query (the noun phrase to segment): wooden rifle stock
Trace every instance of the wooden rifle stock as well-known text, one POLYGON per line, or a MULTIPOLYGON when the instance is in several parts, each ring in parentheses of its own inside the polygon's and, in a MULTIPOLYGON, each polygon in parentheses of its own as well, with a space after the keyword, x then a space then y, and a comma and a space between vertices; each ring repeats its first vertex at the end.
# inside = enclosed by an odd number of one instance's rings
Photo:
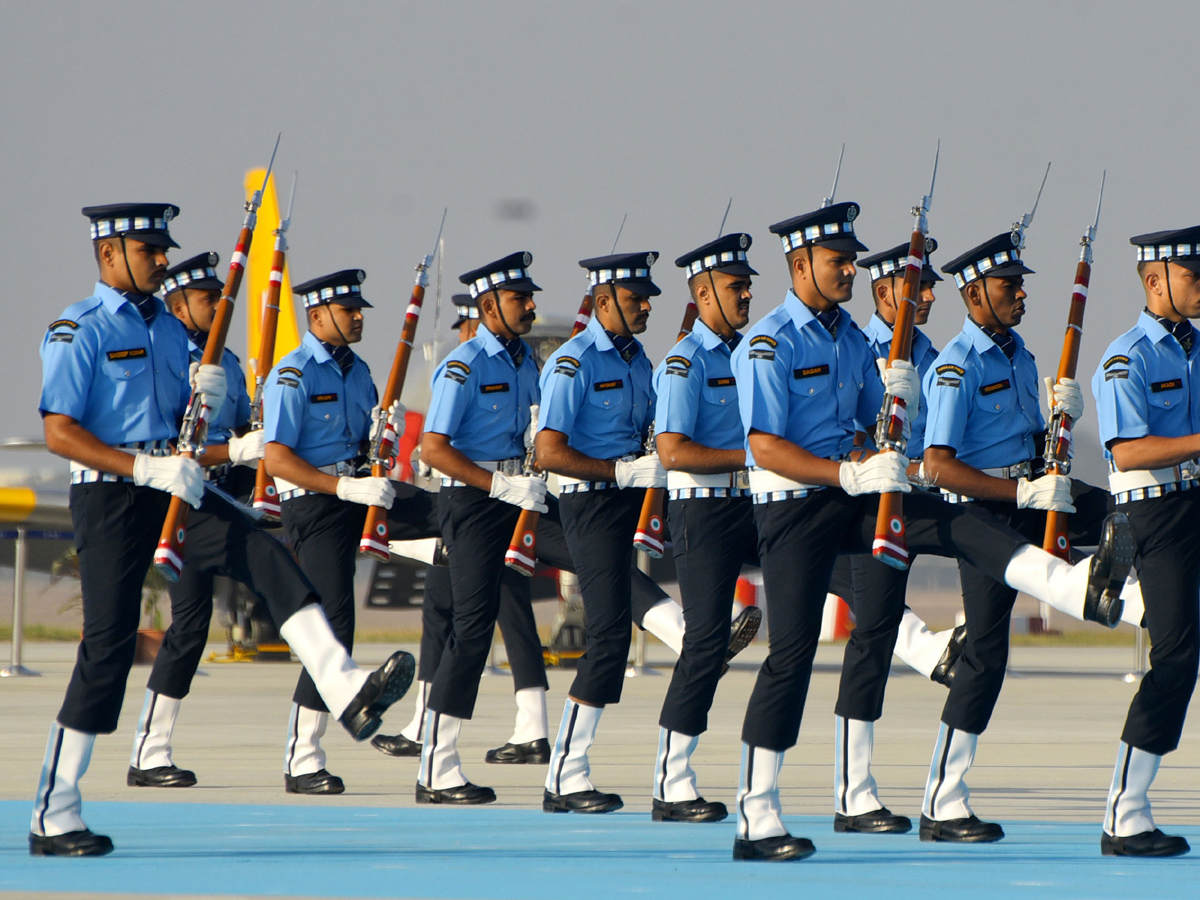
MULTIPOLYGON (((925 235, 919 225, 912 233, 903 283, 901 300, 898 307, 888 359, 888 366, 899 360, 910 361, 916 305, 925 255, 925 235)), ((909 562, 901 493, 882 493, 879 497, 876 527, 872 553, 876 559, 894 568, 907 569, 909 562)), ((907 421, 906 401, 887 395, 878 421, 876 435, 876 444, 880 452, 900 452, 905 449, 906 439, 904 432, 907 421)))
MULTIPOLYGON (((664 512, 665 490, 658 488, 648 488, 646 490, 633 542, 635 549, 645 552, 652 558, 662 558, 665 547, 663 539, 664 528, 664 512)), ((698 313, 698 308, 693 300, 688 300, 680 330, 677 336, 677 343, 692 332, 698 313)), ((647 452, 654 452, 652 427, 647 443, 647 452)))
MULTIPOLYGON (((518 518, 510 544, 505 555, 506 566, 528 577, 533 576, 536 566, 536 528, 540 517, 537 511, 522 509, 518 518)), ((570 337, 573 338, 586 328, 592 312, 593 299, 589 290, 585 295, 577 313, 570 337)), ((535 459, 532 442, 527 449, 525 475, 534 474, 535 459)))
MULTIPOLYGON (((391 453, 385 437, 389 410, 402 393, 428 279, 426 274, 434 256, 431 252, 416 268, 418 273, 407 309, 398 346, 384 391, 380 400, 381 418, 372 439, 371 456, 371 474, 375 477, 386 477, 391 453)), ((381 561, 387 561, 390 555, 387 508, 371 506, 368 511, 358 550, 381 561)))
MULTIPOLYGON (((285 234, 290 217, 290 208, 289 215, 275 232, 276 237, 266 298, 264 303, 259 347, 255 362, 255 394, 252 406, 252 430, 262 430, 262 405, 266 378, 273 366, 280 302, 280 298, 287 247, 285 234)), ((262 512, 264 520, 277 523, 280 519, 280 508, 276 486, 266 469, 265 460, 260 460, 257 468, 252 507, 262 512)))

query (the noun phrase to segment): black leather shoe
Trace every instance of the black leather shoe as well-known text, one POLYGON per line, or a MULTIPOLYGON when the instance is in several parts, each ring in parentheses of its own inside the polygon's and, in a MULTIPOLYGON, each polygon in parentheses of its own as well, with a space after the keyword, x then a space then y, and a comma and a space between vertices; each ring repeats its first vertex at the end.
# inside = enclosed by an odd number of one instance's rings
POLYGON ((924 842, 956 842, 960 843, 995 842, 1004 838, 1004 832, 1000 824, 983 822, 975 816, 949 820, 934 820, 921 815, 919 839, 924 842))
POLYGON ((908 817, 891 813, 887 808, 881 808, 870 812, 854 816, 835 813, 834 820, 834 831, 840 833, 852 832, 857 833, 891 833, 902 834, 911 831, 912 823, 908 817))
POLYGON ((932 681, 949 688, 953 682, 955 666, 964 649, 967 636, 967 626, 963 624, 954 628, 949 641, 939 661, 933 670, 930 677, 932 681))
POLYGON ((344 792, 344 784, 341 778, 330 773, 325 768, 316 772, 297 776, 285 775, 285 792, 299 794, 340 794, 344 792))
POLYGON ((371 740, 371 745, 384 754, 395 757, 420 757, 422 752, 422 744, 408 739, 402 734, 391 736, 377 734, 371 740))
POLYGON ((393 704, 403 697, 411 685, 416 671, 416 663, 413 655, 405 651, 395 651, 387 661, 370 675, 367 681, 339 718, 340 722, 355 740, 361 742, 374 735, 382 724, 382 715, 393 704))
POLYGON ((1113 629, 1120 623, 1123 607, 1120 591, 1133 564, 1136 548, 1132 526, 1125 513, 1113 513, 1106 517, 1102 525, 1100 542, 1091 562, 1083 615, 1085 620, 1096 622, 1113 629))
POLYGON ((783 861, 804 859, 815 853, 815 847, 810 840, 789 835, 784 835, 757 840, 735 838, 733 853, 733 860, 783 861))
POLYGON ((727 807, 723 803, 706 801, 702 798, 687 801, 669 802, 654 798, 652 805, 652 820, 658 822, 690 822, 694 823, 717 822, 724 820, 728 815, 727 807))
POLYGON ((548 764, 550 757, 550 746, 546 738, 519 744, 508 742, 502 747, 490 750, 486 753, 485 762, 493 764, 530 764, 543 765, 548 764))
POLYGON ((64 856, 75 857, 107 855, 113 851, 114 845, 109 837, 97 834, 87 829, 53 836, 29 835, 30 856, 64 856))
POLYGON ((127 775, 127 786, 143 786, 169 788, 181 788, 195 786, 197 782, 194 772, 171 765, 146 769, 141 769, 130 766, 127 775))
POLYGON ((480 786, 468 782, 463 785, 447 789, 431 789, 419 783, 416 784, 415 797, 417 803, 426 804, 440 804, 479 805, 493 802, 497 799, 493 788, 480 786))
POLYGON ((1162 857, 1180 856, 1189 852, 1190 846, 1186 839, 1180 836, 1166 835, 1160 830, 1156 830, 1125 837, 1118 837, 1102 833, 1101 840, 1101 851, 1104 856, 1162 857))
POLYGON ((564 794, 557 794, 544 790, 543 811, 550 813, 578 812, 583 813, 605 813, 618 810, 624 806, 619 795, 593 790, 564 794))
POLYGON ((757 634, 761 624, 762 615, 760 610, 756 607, 745 607, 731 623, 731 633, 721 674, 722 676, 729 671, 729 664, 733 658, 748 647, 757 634))

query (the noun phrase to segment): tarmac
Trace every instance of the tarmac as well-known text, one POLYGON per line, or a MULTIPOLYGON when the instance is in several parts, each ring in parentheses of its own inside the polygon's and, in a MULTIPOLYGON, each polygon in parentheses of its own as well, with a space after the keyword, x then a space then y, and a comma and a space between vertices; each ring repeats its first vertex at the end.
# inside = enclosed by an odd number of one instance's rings
MULTIPOLYGON (((832 830, 832 714, 842 646, 821 645, 798 746, 788 753, 782 777, 783 806, 791 832, 812 838, 819 852, 806 862, 776 865, 731 862, 734 821, 707 825, 652 824, 649 815, 658 712, 672 661, 669 649, 650 643, 651 674, 628 679, 622 703, 606 711, 591 761, 596 785, 624 796, 625 810, 605 816, 549 816, 540 811, 544 767, 484 765, 483 752, 508 738, 514 710, 508 675, 484 678, 475 718, 464 730, 461 747, 467 777, 497 789, 497 803, 459 810, 416 806, 413 796, 417 759, 390 759, 332 726, 326 740, 328 768, 347 782, 342 796, 313 798, 284 794, 281 767, 290 696, 299 668, 295 663, 205 663, 179 716, 174 743, 176 763, 196 771, 200 785, 183 791, 125 787, 132 732, 141 708, 147 667, 133 668, 118 733, 99 739, 83 786, 85 818, 93 829, 114 837, 117 852, 100 860, 31 859, 26 844, 29 811, 49 725, 60 703, 75 652, 68 644, 26 643, 24 662, 42 677, 0 680, 0 759, 0 897, 289 897, 585 898, 644 893, 708 898, 752 891, 760 897, 822 897, 875 889, 897 898, 968 893, 974 897, 1195 897, 1200 883, 1200 853, 1174 860, 1135 861, 1100 858, 1099 825, 1123 717, 1137 685, 1124 677, 1135 661, 1132 647, 1017 647, 1012 652, 1012 671, 973 768, 971 802, 978 815, 1003 822, 1009 837, 995 846, 922 845, 915 836, 835 835, 832 830)), ((945 689, 897 665, 876 734, 875 773, 884 803, 916 821, 945 689)), ((737 787, 742 713, 766 646, 756 642, 724 679, 694 763, 704 797, 732 805, 737 787)), ((1192 719, 1178 752, 1167 757, 1151 795, 1159 826, 1200 843, 1200 726, 1192 719)), ((550 715, 552 736, 572 673, 551 671, 550 715)), ((411 717, 413 700, 407 697, 395 707, 383 730, 397 732, 411 717)), ((381 662, 394 647, 363 644, 355 654, 363 663, 381 662)))

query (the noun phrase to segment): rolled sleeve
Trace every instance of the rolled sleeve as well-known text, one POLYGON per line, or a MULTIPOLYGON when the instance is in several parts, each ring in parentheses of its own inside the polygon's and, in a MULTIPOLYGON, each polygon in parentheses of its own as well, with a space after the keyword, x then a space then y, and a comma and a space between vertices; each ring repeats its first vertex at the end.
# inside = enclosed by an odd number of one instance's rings
MULTIPOLYGON (((278 378, 277 371, 273 370, 266 383, 263 403, 264 441, 278 443, 294 448, 299 445, 304 415, 308 405, 307 396, 302 382, 295 385, 281 384, 278 378)), ((289 377, 288 381, 301 381, 289 377)))
POLYGON ((1111 441, 1146 437, 1150 434, 1148 396, 1144 374, 1137 365, 1131 365, 1126 369, 1113 369, 1106 373, 1102 367, 1097 371, 1093 384, 1093 391, 1097 405, 1097 416, 1101 443, 1107 449, 1111 441))
POLYGON ((574 375, 569 375, 556 371, 559 367, 556 360, 547 365, 542 384, 538 427, 538 431, 549 429, 569 435, 572 431, 586 392, 590 379, 583 366, 577 368, 574 375))
POLYGON ((43 383, 38 409, 44 414, 61 414, 82 422, 86 411, 90 389, 96 372, 97 341, 89 328, 81 327, 72 331, 56 330, 45 335, 41 349, 43 368, 43 383))
POLYGON ((970 402, 973 392, 964 376, 953 380, 959 381, 959 386, 938 385, 936 370, 930 370, 924 381, 924 399, 927 404, 927 416, 925 424, 925 449, 934 446, 945 446, 958 450, 962 445, 967 423, 970 402))
POLYGON ((449 370, 444 362, 435 373, 432 385, 432 395, 424 431, 449 436, 455 435, 458 430, 472 394, 471 389, 474 373, 464 374, 459 370, 449 370))
POLYGON ((772 358, 742 358, 737 375, 739 406, 744 427, 747 433, 752 430, 783 436, 787 434, 789 395, 789 380, 791 376, 790 353, 781 341, 773 350, 772 358))

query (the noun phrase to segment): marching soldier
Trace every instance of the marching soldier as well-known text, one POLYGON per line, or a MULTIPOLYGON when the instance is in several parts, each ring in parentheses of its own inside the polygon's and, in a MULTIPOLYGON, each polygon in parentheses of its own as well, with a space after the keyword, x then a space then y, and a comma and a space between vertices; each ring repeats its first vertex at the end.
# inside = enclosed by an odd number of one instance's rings
POLYGON ((1177 748, 1200 661, 1200 624, 1196 598, 1200 592, 1200 547, 1195 539, 1200 516, 1197 468, 1200 456, 1200 349, 1191 320, 1200 316, 1200 226, 1135 236, 1139 274, 1147 302, 1135 326, 1109 345, 1091 383, 1097 403, 1100 436, 1111 471, 1109 482, 1117 506, 1132 522, 1145 607, 1144 624, 1151 636, 1150 666, 1130 706, 1121 737, 1101 835, 1101 852, 1107 856, 1176 856, 1190 851, 1184 837, 1164 834, 1154 823, 1148 793, 1163 756, 1177 748))
MULTIPOLYGON (((839 203, 770 227, 783 240, 792 286, 783 303, 755 325, 733 354, 733 368, 744 429, 765 589, 771 600, 771 644, 750 699, 742 731, 743 752, 734 858, 749 860, 803 859, 815 851, 811 841, 791 836, 782 823, 778 784, 784 753, 797 739, 831 571, 837 553, 870 553, 880 492, 909 492, 905 458, 889 451, 855 463, 844 458, 852 448, 856 422, 872 421, 887 392, 916 412, 919 393, 916 369, 909 363, 893 363, 880 377, 868 343, 840 307, 851 298, 857 252, 865 249, 853 235, 857 204, 839 203)), ((985 513, 963 504, 951 505, 923 491, 904 498, 910 552, 963 556, 989 574, 1056 606, 1109 603, 1129 571, 1130 557, 1113 551, 1129 535, 1113 522, 1096 556, 1074 567, 1042 551, 985 513)), ((861 612, 859 626, 875 630, 888 615, 898 622, 903 594, 861 612)))
MULTIPOLYGON (((1025 312, 1024 276, 1033 272, 1020 259, 1021 233, 1012 230, 992 238, 942 267, 954 279, 968 311, 963 329, 938 356, 924 383, 928 411, 923 468, 927 480, 939 486, 946 501, 985 510, 1032 542, 1040 543, 1045 531, 1045 510, 1069 511, 1072 543, 1099 544, 1111 502, 1108 492, 1062 475, 1044 474, 1040 458, 1046 424, 1040 408, 1036 362, 1015 330, 1025 312)), ((920 839, 938 841, 995 841, 1004 837, 1000 825, 980 821, 971 811, 965 777, 974 757, 979 735, 987 728, 1006 671, 1011 612, 1017 593, 1015 586, 982 572, 968 560, 959 560, 969 640, 945 705, 923 804, 920 839)), ((1122 617, 1123 604, 1114 594, 1088 598, 1097 602, 1056 608, 1078 618, 1114 627, 1122 617)), ((1061 379, 1050 391, 1053 406, 1076 422, 1083 409, 1082 394, 1075 379, 1061 379)), ((1133 555, 1125 530, 1115 548, 1122 560, 1133 555)))
MULTIPOLYGON (((51 728, 31 821, 30 853, 37 856, 97 856, 113 851, 112 839, 89 831, 81 816, 80 780, 87 769, 96 735, 115 731, 132 660, 143 584, 172 494, 195 507, 188 529, 187 564, 201 571, 228 570, 267 601, 283 635, 309 670, 330 707, 356 740, 364 740, 378 729, 383 712, 408 689, 415 665, 410 654, 398 652, 373 674, 357 668, 331 632, 313 588, 285 550, 219 494, 206 488, 197 462, 171 453, 190 394, 187 334, 154 295, 166 278, 168 249, 176 246, 167 227, 179 208, 168 204, 124 204, 86 208, 100 278, 91 297, 70 307, 50 327, 42 345, 43 387, 40 405, 48 449, 71 460, 71 506, 82 587, 84 618, 82 642, 64 701, 51 728)), ((221 366, 197 366, 193 381, 216 419, 229 389, 221 366)))
MULTIPOLYGON (((182 700, 187 695, 207 641, 212 612, 214 573, 185 564, 178 580, 170 585, 171 620, 149 676, 143 710, 136 728, 127 782, 130 786, 189 787, 196 783, 195 773, 173 765, 171 749, 172 733, 182 700)), ((244 503, 253 492, 256 462, 262 457, 262 431, 250 432, 250 400, 238 356, 226 347, 221 361, 228 391, 218 416, 208 426, 206 451, 200 459, 205 480, 244 503)), ((183 324, 188 336, 188 349, 192 362, 200 363, 223 285, 217 274, 218 253, 202 253, 167 270, 160 294, 172 314, 183 324)))
MULTIPOLYGON (((296 285, 292 290, 302 298, 310 327, 297 348, 279 360, 267 379, 263 404, 265 461, 279 491, 282 524, 303 570, 317 588, 332 630, 348 653, 352 650, 354 633, 354 577, 358 545, 369 505, 386 508, 394 539, 419 539, 438 536, 431 493, 383 477, 357 476, 366 462, 365 449, 375 417, 386 416, 398 440, 404 429, 404 409, 398 402, 389 410, 381 410, 368 366, 350 347, 362 338, 364 308, 370 308, 360 289, 366 273, 352 268, 296 285)), ((326 757, 321 742, 330 714, 306 666, 294 692, 285 753, 285 789, 288 793, 335 794, 344 791, 343 781, 325 768, 326 757)))
POLYGON ((645 440, 655 412, 651 366, 634 335, 645 332, 652 297, 661 293, 650 277, 657 253, 632 253, 582 260, 593 287, 594 315, 585 330, 561 346, 544 367, 541 378, 542 400, 535 446, 539 467, 559 474, 561 518, 569 549, 575 563, 586 613, 586 650, 571 686, 551 758, 543 804, 543 811, 604 813, 623 806, 620 796, 596 790, 590 779, 588 756, 604 706, 620 700, 631 637, 631 589, 632 541, 646 488, 665 487, 666 477, 656 454, 644 454, 645 440))
MULTIPOLYGON (((704 730, 730 643, 734 587, 743 564, 758 565, 757 535, 751 507, 731 354, 749 320, 751 277, 758 274, 747 262, 750 234, 730 234, 708 243, 674 261, 687 275, 690 294, 699 312, 692 332, 677 343, 654 373, 654 393, 657 400, 655 431, 657 448, 667 474, 669 521, 686 625, 681 652, 661 710, 659 748, 655 764, 652 815, 655 821, 707 822, 724 820, 728 813, 724 803, 705 801, 698 793, 691 757, 704 730)), ((749 621, 737 623, 747 645, 757 631, 760 611, 748 607, 742 614, 749 621)))
MULTIPOLYGON (((527 274, 532 254, 518 252, 460 276, 478 305, 481 321, 475 336, 451 352, 434 373, 430 406, 422 443, 422 459, 442 476, 438 515, 448 551, 453 603, 452 631, 428 691, 424 746, 416 789, 417 803, 477 804, 495 801, 493 789, 472 784, 463 773, 457 745, 463 721, 473 714, 480 678, 490 650, 500 605, 505 553, 522 508, 546 513, 546 480, 523 472, 525 437, 538 401, 538 370, 529 347, 520 337, 528 333, 535 318, 534 292, 541 290, 527 274)), ((515 600, 530 608, 529 579, 522 579, 515 600)), ((545 671, 538 686, 544 727, 545 671)))

